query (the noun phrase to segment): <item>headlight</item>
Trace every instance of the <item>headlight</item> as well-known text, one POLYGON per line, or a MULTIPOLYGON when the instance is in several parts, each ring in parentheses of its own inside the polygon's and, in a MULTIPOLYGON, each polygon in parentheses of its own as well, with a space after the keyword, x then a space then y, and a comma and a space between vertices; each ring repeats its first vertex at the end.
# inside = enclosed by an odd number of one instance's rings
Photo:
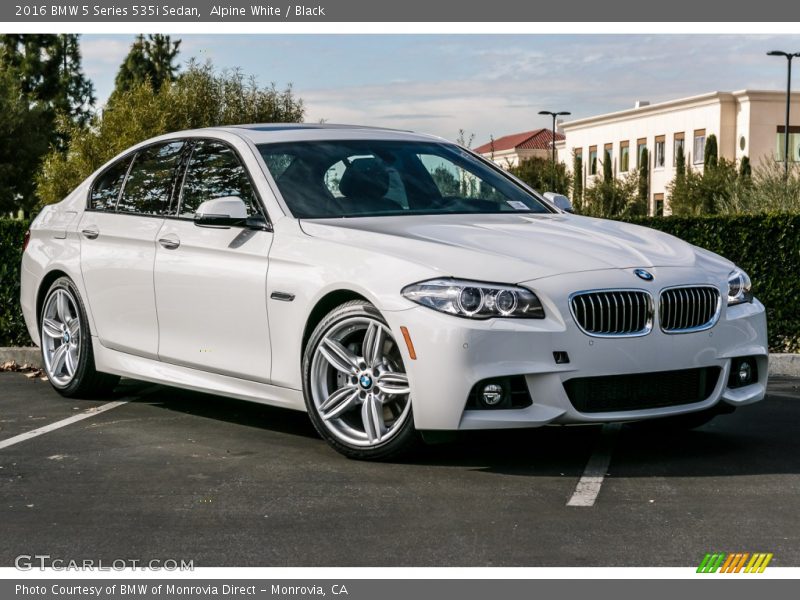
POLYGON ((403 296, 414 302, 445 313, 467 318, 484 319, 499 317, 508 318, 532 318, 541 319, 545 317, 542 304, 534 293, 524 288, 517 286, 443 278, 425 281, 407 286, 401 292, 403 296))
POLYGON ((751 281, 749 277, 743 270, 737 268, 730 273, 728 280, 728 306, 752 302, 753 296, 751 289, 751 281))

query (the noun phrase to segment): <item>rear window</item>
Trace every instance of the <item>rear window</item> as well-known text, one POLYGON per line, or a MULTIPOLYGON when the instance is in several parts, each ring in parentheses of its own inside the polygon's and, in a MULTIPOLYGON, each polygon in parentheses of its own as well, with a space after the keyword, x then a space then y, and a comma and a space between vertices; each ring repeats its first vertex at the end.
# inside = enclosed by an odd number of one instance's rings
POLYGON ((114 164, 105 171, 95 180, 90 197, 89 209, 99 211, 114 211, 131 161, 132 157, 128 156, 114 164))

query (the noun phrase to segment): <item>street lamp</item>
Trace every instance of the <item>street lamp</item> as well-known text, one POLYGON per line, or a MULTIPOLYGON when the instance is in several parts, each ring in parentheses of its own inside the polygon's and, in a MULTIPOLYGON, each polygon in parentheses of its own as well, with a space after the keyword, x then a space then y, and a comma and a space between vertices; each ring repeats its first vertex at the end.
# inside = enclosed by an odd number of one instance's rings
POLYGON ((792 59, 796 57, 800 57, 800 52, 792 53, 774 50, 767 53, 768 56, 784 56, 787 60, 787 90, 785 116, 784 147, 785 175, 788 180, 789 168, 789 140, 790 118, 791 92, 791 75, 792 59))
POLYGON ((551 141, 552 145, 552 181, 551 183, 553 192, 556 192, 556 145, 555 147, 556 121, 558 116, 564 116, 572 114, 567 111, 562 111, 556 112, 543 110, 538 113, 540 115, 550 115, 552 118, 552 137, 551 141))

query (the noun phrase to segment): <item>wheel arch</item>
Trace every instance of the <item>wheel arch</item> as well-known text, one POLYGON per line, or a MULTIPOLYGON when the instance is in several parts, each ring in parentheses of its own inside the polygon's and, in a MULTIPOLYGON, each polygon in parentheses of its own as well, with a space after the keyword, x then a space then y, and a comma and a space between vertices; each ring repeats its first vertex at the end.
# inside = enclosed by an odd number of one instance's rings
POLYGON ((69 274, 59 269, 54 269, 45 274, 45 275, 42 279, 37 292, 36 301, 36 320, 37 328, 40 328, 41 324, 41 315, 43 306, 47 293, 54 282, 61 277, 66 277, 73 281, 69 274))
POLYGON ((307 344, 314 330, 326 315, 338 306, 346 302, 354 300, 363 300, 370 303, 370 300, 363 295, 351 289, 337 289, 327 293, 319 299, 310 312, 305 324, 302 339, 300 356, 302 361, 302 357, 305 352, 307 344))

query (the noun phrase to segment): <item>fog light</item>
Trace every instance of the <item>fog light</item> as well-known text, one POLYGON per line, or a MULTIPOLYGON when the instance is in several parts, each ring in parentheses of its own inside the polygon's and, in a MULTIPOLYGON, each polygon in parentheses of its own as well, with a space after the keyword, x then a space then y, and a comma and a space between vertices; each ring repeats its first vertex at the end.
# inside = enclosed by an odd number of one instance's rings
POLYGON ((738 375, 739 383, 742 385, 746 385, 751 381, 752 377, 752 368, 748 362, 742 362, 739 366, 738 375))
POLYGON ((487 406, 495 406, 502 402, 504 395, 504 391, 503 386, 498 383, 488 383, 483 388, 481 394, 481 401, 487 406))
POLYGON ((465 408, 467 410, 497 410, 526 408, 532 404, 532 400, 524 374, 515 376, 495 377, 482 380, 475 383, 469 392, 465 408))
POLYGON ((743 387, 752 384, 758 380, 758 370, 756 361, 754 357, 739 357, 732 359, 731 370, 728 382, 728 387, 733 388, 743 387))

